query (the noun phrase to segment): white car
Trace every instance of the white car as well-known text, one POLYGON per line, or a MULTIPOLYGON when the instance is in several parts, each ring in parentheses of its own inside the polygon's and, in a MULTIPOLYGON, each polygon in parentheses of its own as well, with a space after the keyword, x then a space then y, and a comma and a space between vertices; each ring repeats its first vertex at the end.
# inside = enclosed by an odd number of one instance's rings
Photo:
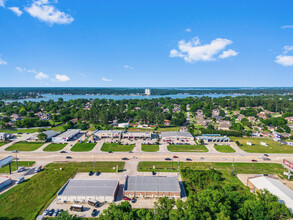
POLYGON ((18 168, 17 172, 23 172, 25 169, 25 167, 23 166, 18 168))

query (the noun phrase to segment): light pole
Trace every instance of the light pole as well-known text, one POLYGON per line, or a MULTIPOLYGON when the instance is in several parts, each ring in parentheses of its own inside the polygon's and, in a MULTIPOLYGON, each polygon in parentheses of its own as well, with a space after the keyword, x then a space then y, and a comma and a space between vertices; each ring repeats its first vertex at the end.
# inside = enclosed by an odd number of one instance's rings
POLYGON ((15 151, 12 151, 12 153, 16 153, 15 154, 16 168, 18 171, 18 161, 17 163, 18 160, 17 155, 18 151, 17 150, 13 150, 15 151))

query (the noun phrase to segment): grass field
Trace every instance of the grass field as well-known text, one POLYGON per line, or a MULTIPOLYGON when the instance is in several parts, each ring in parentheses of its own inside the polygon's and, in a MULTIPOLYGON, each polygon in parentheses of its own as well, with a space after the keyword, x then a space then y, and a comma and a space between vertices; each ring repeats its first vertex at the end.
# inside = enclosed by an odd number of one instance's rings
POLYGON ((274 142, 274 141, 270 139, 260 138, 247 138, 245 137, 241 138, 235 138, 237 137, 231 139, 235 142, 238 140, 239 142, 242 146, 239 146, 241 149, 247 152, 254 153, 288 153, 292 154, 293 152, 293 146, 283 145, 281 147, 279 142, 274 142), (267 143, 268 147, 260 145, 260 142, 264 142, 267 143), (251 146, 247 145, 247 142, 252 142, 253 144, 253 146, 251 146))
POLYGON ((218 151, 224 153, 232 153, 236 152, 231 146, 227 145, 214 145, 214 148, 218 151))
POLYGON ((71 151, 78 152, 83 152, 90 151, 95 147, 96 143, 76 143, 71 149, 71 151))
MULTIPOLYGON (((276 174, 281 177, 285 177, 283 175, 284 169, 281 164, 269 163, 234 163, 235 173, 244 174, 276 174)), ((233 169, 232 167, 232 163, 227 162, 221 163, 196 162, 195 162, 180 162, 181 169, 188 167, 199 170, 202 169, 204 170, 213 168, 222 172, 226 171, 227 172, 231 173, 233 169)), ((156 166, 154 171, 161 172, 178 172, 177 167, 178 169, 178 162, 174 160, 173 165, 174 170, 172 170, 172 162, 140 162, 138 166, 138 171, 143 172, 150 172, 153 170, 153 166, 156 166)))
POLYGON ((10 142, 7 141, 1 141, 0 143, 0 147, 1 147, 6 144, 10 142))
MULTIPOLYGON (((24 166, 27 167, 31 167, 35 162, 36 161, 18 161, 18 167, 24 166)), ((9 173, 9 167, 7 164, 7 166, 0 168, 0 173, 9 173)), ((17 167, 15 162, 12 162, 11 164, 11 168, 12 172, 17 170, 17 167)))
POLYGON ((178 127, 165 127, 161 128, 157 128, 158 133, 159 132, 164 131, 179 131, 180 128, 178 127))
POLYGON ((42 142, 30 142, 20 141, 22 142, 18 142, 12 145, 5 149, 7 151, 11 151, 15 150, 20 151, 32 151, 36 150, 41 147, 44 143, 42 142))
POLYGON ((53 143, 51 144, 50 144, 42 150, 45 151, 52 152, 56 151, 59 151, 63 149, 67 144, 59 144, 53 143))
POLYGON ((110 151, 117 152, 125 152, 132 151, 134 148, 134 144, 128 145, 121 145, 117 143, 104 143, 101 149, 101 151, 105 151, 106 152, 110 151))
POLYGON ((168 145, 167 147, 169 151, 174 152, 208 152, 208 149, 203 145, 168 145))
POLYGON ((159 151, 159 145, 142 145, 142 151, 149 152, 155 152, 159 151))
MULTIPOLYGON (((0 219, 30 220, 35 219, 37 215, 43 211, 53 200, 55 198, 56 194, 65 183, 78 172, 88 172, 94 168, 94 162, 85 162, 83 163, 60 163, 48 164, 43 171, 34 176, 27 181, 14 187, 0 196, 0 219)), ((115 172, 112 168, 118 165, 121 170, 124 169, 124 162, 95 162, 96 170, 103 172, 115 172)))
MULTIPOLYGON (((38 132, 38 129, 36 128, 29 128, 27 129, 10 129, 0 130, 0 132, 11 133, 9 134, 14 133, 33 133, 38 132)), ((64 128, 61 126, 55 126, 57 127, 45 128, 45 130, 51 130, 58 131, 58 132, 62 130, 64 128)))

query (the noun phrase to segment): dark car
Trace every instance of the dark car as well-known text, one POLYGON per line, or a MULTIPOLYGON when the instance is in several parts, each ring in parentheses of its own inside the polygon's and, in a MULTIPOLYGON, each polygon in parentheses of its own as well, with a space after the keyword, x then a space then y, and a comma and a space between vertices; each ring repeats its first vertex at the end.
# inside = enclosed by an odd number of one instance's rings
POLYGON ((190 158, 186 158, 186 161, 192 161, 192 159, 190 158))
POLYGON ((178 158, 178 156, 173 156, 173 158, 178 158))
POLYGON ((152 171, 152 175, 156 175, 156 172, 154 171, 152 171))
POLYGON ((129 151, 129 153, 133 153, 133 151, 129 151))
POLYGON ((258 161, 253 159, 252 162, 256 162, 258 161))
POLYGON ((91 171, 89 172, 89 176, 91 176, 95 173, 92 171, 91 171))
POLYGON ((66 151, 62 151, 59 153, 68 153, 66 151))
POLYGON ((264 154, 264 156, 269 157, 269 155, 268 154, 264 154))
POLYGON ((132 200, 128 197, 124 196, 123 199, 123 200, 128 201, 132 200))
POLYGON ((70 156, 66 156, 66 159, 72 159, 72 157, 70 156))
POLYGON ((108 151, 108 153, 114 153, 112 151, 108 151))
POLYGON ((165 160, 170 161, 172 159, 170 158, 165 158, 165 160))
POLYGON ((129 160, 129 159, 125 157, 123 158, 121 159, 123 160, 129 160))
POLYGON ((96 174, 96 176, 98 176, 102 173, 98 171, 97 171, 96 174))
POLYGON ((55 211, 54 209, 51 209, 48 213, 49 216, 52 216, 55 211))
POLYGON ((134 203, 138 200, 136 198, 132 198, 131 201, 133 203, 134 203))
POLYGON ((93 217, 97 216, 98 212, 97 209, 93 209, 92 213, 91 214, 92 218, 93 217))

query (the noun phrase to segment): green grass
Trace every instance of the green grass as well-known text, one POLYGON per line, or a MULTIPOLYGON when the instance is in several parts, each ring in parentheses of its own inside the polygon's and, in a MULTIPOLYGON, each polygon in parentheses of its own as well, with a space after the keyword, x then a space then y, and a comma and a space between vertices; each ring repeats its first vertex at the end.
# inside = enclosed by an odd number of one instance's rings
MULTIPOLYGON (((0 130, 0 132, 11 133, 9 134, 14 133, 33 133, 38 132, 39 129, 35 128, 28 128, 26 129, 6 129, 0 130)), ((55 126, 57 127, 45 128, 45 130, 49 130, 60 131, 64 128, 61 126, 55 126)))
POLYGON ((1 141, 0 143, 0 147, 1 147, 6 144, 10 142, 7 141, 1 141))
POLYGON ((63 149, 67 144, 61 144, 53 143, 51 144, 50 144, 42 150, 45 151, 52 152, 56 151, 59 151, 63 149))
POLYGON ((155 152, 159 151, 159 145, 142 145, 142 151, 149 152, 155 152))
POLYGON ((12 145, 5 149, 7 151, 11 151, 15 150, 20 151, 32 151, 36 150, 41 147, 44 143, 42 142, 30 142, 20 141, 22 142, 18 142, 12 145))
POLYGON ((180 127, 164 127, 162 128, 157 128, 157 131, 161 132, 162 131, 179 131, 180 127))
MULTIPOLYGON (((43 171, 37 174, 25 182, 18 185, 1 195, 0 196, 0 219, 30 220, 35 219, 37 215, 43 211, 54 199, 57 193, 64 184, 78 172, 88 172, 94 168, 94 162, 84 162, 82 163, 60 163, 48 164, 43 171)), ((124 169, 124 162, 96 162, 96 170, 103 172, 115 172, 112 168, 118 165, 121 170, 124 169)))
POLYGON ((227 145, 214 145, 214 148, 218 151, 224 153, 232 153, 236 152, 231 146, 227 145))
POLYGON ((168 145, 167 147, 169 151, 174 152, 208 152, 208 149, 203 145, 168 145))
POLYGON ((247 152, 254 153, 293 153, 293 147, 288 145, 282 145, 281 147, 279 142, 275 142, 271 139, 259 138, 245 138, 247 137, 239 138, 235 138, 237 137, 231 139, 235 142, 238 140, 242 146, 239 146, 241 149, 247 152), (268 147, 260 145, 260 142, 264 142, 268 144, 268 147), (251 146, 247 145, 247 142, 252 142, 253 144, 253 146, 251 146))
MULTIPOLYGON (((19 161, 17 162, 18 166, 19 167, 23 166, 27 167, 31 167, 34 163, 35 165, 35 161, 19 161)), ((0 173, 9 173, 9 167, 7 164, 7 166, 0 168, 0 173)), ((17 167, 15 162, 12 162, 11 164, 11 168, 12 172, 17 170, 17 167)))
POLYGON ((117 152, 125 152, 132 151, 134 148, 134 144, 128 145, 121 145, 117 143, 103 143, 103 147, 102 145, 101 151, 105 151, 106 152, 110 151, 117 152))
POLYGON ((96 143, 76 143, 71 149, 71 151, 78 152, 83 152, 90 151, 95 147, 96 143))
MULTIPOLYGON (((282 172, 286 171, 281 164, 271 163, 234 163, 235 172, 241 174, 276 174, 280 176, 280 177, 284 177, 282 172)), ((203 162, 180 162, 180 167, 185 168, 187 167, 198 170, 214 169, 218 170, 222 172, 225 171, 231 173, 233 169, 232 167, 232 163, 228 162, 219 163, 203 162)), ((154 171, 159 172, 178 172, 177 167, 178 169, 178 163, 176 159, 174 159, 173 166, 174 169, 172 171, 172 162, 140 162, 138 166, 138 171, 143 172, 149 172, 153 171, 153 166, 155 166, 154 171)))

